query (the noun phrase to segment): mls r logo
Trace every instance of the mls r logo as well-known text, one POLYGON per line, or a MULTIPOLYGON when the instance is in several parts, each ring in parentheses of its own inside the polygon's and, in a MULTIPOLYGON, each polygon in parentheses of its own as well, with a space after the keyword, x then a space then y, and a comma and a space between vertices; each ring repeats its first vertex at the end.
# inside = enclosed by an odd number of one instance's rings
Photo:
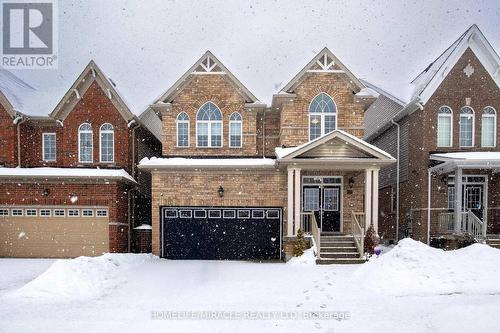
POLYGON ((3 12, 3 54, 8 55, 12 55, 53 54, 53 3, 21 2, 8 3, 3 3, 2 14, 3 12))

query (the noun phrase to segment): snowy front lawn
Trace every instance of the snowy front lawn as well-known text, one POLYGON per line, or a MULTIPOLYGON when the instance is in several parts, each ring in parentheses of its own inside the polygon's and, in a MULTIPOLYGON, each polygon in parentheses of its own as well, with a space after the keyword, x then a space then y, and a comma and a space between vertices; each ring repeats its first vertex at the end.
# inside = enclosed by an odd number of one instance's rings
POLYGON ((312 266, 309 253, 301 260, 294 260, 292 264, 206 261, 169 261, 146 255, 105 255, 100 257, 58 261, 23 259, 0 259, 0 332, 244 332, 422 332, 494 332, 498 330, 497 316, 500 308, 500 251, 481 245, 446 253, 406 239, 385 254, 363 265, 312 266), (337 311, 349 313, 348 320, 281 320, 270 319, 240 321, 232 320, 152 320, 152 311, 173 311, 287 311, 295 313, 310 311, 337 311))

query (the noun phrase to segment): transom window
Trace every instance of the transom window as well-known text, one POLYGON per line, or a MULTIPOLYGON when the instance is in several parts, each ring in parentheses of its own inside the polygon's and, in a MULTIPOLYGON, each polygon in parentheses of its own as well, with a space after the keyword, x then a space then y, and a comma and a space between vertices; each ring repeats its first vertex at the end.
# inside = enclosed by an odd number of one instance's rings
POLYGON ((56 133, 43 133, 42 141, 43 159, 45 161, 56 161, 56 133))
POLYGON ((92 163, 93 159, 93 137, 92 128, 89 123, 82 123, 79 128, 79 162, 86 163, 92 163))
POLYGON ((240 113, 236 112, 235 112, 231 114, 229 121, 229 137, 230 147, 235 148, 243 147, 242 146, 242 118, 240 113))
POLYGON ((337 112, 336 105, 333 99, 326 93, 322 92, 314 98, 311 102, 309 109, 309 139, 313 140, 323 135, 335 130, 337 125, 337 112))
POLYGON ((177 117, 177 147, 189 147, 189 130, 190 126, 189 121, 189 117, 186 112, 181 112, 177 117))
POLYGON ((96 216, 99 217, 107 217, 108 215, 108 211, 105 209, 100 209, 96 211, 96 216))
POLYGON ((437 135, 437 147, 452 147, 452 118, 452 109, 446 106, 442 106, 438 112, 437 135))
POLYGON ((460 115, 460 147, 473 147, 474 143, 474 110, 470 107, 466 106, 461 108, 460 115))
POLYGON ((114 162, 114 129, 112 125, 108 123, 104 123, 100 128, 100 162, 114 162))
POLYGON ((37 210, 35 209, 26 209, 25 211, 25 215, 28 216, 37 216, 37 210))
POLYGON ((492 107, 488 106, 483 109, 482 117, 481 130, 481 147, 496 147, 496 110, 492 107))
POLYGON ((78 217, 80 214, 79 209, 68 209, 68 216, 71 217, 78 217))
POLYGON ((222 147, 222 114, 219 108, 215 104, 211 102, 206 102, 198 111, 196 117, 197 147, 222 147))

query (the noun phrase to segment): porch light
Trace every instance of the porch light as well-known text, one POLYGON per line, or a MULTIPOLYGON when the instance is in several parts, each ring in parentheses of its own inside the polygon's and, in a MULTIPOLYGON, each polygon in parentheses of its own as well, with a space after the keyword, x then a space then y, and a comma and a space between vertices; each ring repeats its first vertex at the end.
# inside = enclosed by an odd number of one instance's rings
POLYGON ((349 189, 352 189, 354 185, 355 182, 354 177, 350 177, 348 181, 349 187, 349 189))
POLYGON ((218 190, 218 194, 221 199, 224 195, 224 189, 221 185, 218 190))
POLYGON ((42 196, 48 196, 50 194, 50 190, 46 188, 42 191, 42 196))

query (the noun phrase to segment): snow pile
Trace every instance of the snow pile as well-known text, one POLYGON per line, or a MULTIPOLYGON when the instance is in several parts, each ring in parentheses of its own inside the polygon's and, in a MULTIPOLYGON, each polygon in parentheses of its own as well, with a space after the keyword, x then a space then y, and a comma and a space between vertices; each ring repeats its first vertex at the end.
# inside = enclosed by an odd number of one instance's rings
POLYGON ((293 257, 286 263, 293 266, 300 265, 316 265, 316 254, 315 256, 316 251, 316 247, 314 246, 310 248, 304 251, 304 252, 301 256, 297 257, 293 257))
POLYGON ((30 298, 42 298, 56 300, 76 299, 80 300, 101 297, 124 281, 120 278, 122 272, 126 270, 137 266, 154 259, 155 257, 149 254, 108 254, 96 257, 80 257, 68 260, 58 260, 51 265, 47 270, 35 279, 13 293, 12 296, 18 296, 30 298))
POLYGON ((422 243, 408 238, 403 240, 389 252, 378 257, 374 257, 356 271, 355 275, 361 284, 370 289, 394 295, 427 295, 460 293, 473 294, 479 294, 500 293, 500 285, 497 280, 500 275, 500 251, 485 245, 477 244, 458 250, 448 251, 432 248, 422 243))

